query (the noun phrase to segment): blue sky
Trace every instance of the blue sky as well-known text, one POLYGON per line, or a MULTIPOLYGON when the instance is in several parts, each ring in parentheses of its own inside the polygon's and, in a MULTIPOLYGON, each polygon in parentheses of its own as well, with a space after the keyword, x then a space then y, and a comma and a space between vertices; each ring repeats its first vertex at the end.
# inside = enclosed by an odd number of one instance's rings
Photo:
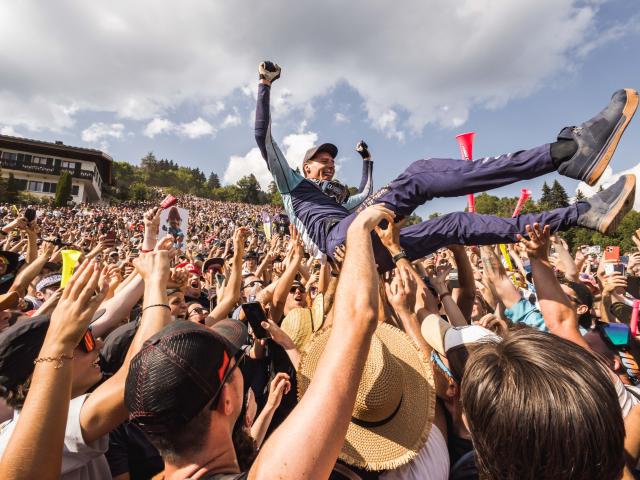
MULTIPOLYGON (((186 1, 178 3, 141 1, 85 2, 70 0, 43 3, 34 1, 6 2, 0 9, 0 60, 4 66, 0 89, 0 132, 47 140, 60 140, 72 145, 103 148, 116 159, 137 163, 148 151, 231 181, 254 170, 265 188, 265 170, 257 154, 252 133, 257 64, 268 57, 283 65, 283 77, 274 86, 274 134, 294 165, 313 141, 330 141, 339 145, 339 178, 350 185, 359 183, 360 161, 352 148, 361 137, 368 141, 375 161, 375 188, 383 186, 416 158, 459 157, 455 134, 475 130, 474 156, 495 155, 552 141, 562 126, 580 123, 605 106, 612 92, 621 87, 640 88, 640 17, 637 0, 409 0, 400 10, 397 3, 380 0, 341 2, 334 0, 324 2, 275 0, 267 3, 186 1)), ((640 120, 629 125, 612 163, 613 173, 633 168, 640 162, 640 120)), ((572 194, 578 183, 555 174, 496 190, 497 195, 517 195, 525 185, 539 197, 541 182, 558 178, 572 194)), ((464 209, 465 198, 438 199, 418 209, 418 215, 464 209)))

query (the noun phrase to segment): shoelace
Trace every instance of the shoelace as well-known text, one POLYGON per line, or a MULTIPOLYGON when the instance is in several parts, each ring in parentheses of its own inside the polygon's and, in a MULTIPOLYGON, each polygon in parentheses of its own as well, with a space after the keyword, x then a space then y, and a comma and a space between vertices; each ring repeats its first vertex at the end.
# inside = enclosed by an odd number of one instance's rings
POLYGON ((573 134, 574 133, 581 135, 583 128, 581 127, 572 127, 573 134))

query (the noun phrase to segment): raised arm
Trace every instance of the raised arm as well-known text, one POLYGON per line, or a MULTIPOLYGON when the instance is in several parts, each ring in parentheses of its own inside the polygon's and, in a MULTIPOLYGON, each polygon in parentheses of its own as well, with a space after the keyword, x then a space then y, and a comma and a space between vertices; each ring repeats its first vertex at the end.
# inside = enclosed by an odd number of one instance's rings
POLYGON ((318 363, 316 371, 307 391, 293 411, 267 441, 260 452, 249 474, 249 478, 312 479, 327 479, 343 445, 355 402, 356 395, 373 334, 377 325, 378 295, 378 278, 371 240, 371 230, 384 219, 393 223, 393 213, 380 205, 375 205, 361 212, 351 225, 347 235, 347 251, 338 287, 333 325, 326 347, 318 363), (360 287, 354 290, 353 285, 360 287))
POLYGON ((66 424, 71 396, 73 352, 85 332, 89 322, 106 292, 106 288, 99 288, 100 269, 98 264, 85 262, 78 269, 65 288, 62 299, 53 313, 38 359, 42 360, 54 358, 58 361, 38 361, 35 366, 29 392, 17 423, 16 428, 8 443, 0 464, 0 478, 13 480, 38 478, 46 480, 59 478, 66 424))
POLYGON ((541 229, 538 224, 534 224, 533 228, 527 224, 526 229, 529 236, 529 240, 520 237, 520 241, 525 244, 531 263, 533 281, 544 321, 551 332, 565 339, 573 342, 587 349, 591 349, 579 332, 577 316, 570 300, 562 289, 549 260, 548 255, 550 236, 550 229, 548 225, 541 229))
MULTIPOLYGON (((124 404, 124 390, 130 362, 133 357, 141 348, 145 341, 170 323, 171 319, 166 290, 167 283, 170 274, 169 265, 169 260, 173 253, 165 250, 143 253, 136 259, 135 264, 137 271, 144 281, 144 293, 143 312, 139 327, 133 339, 122 366, 114 375, 96 389, 86 400, 81 409, 80 420, 83 437, 87 444, 105 435, 127 419, 129 413, 124 404)), ((169 248, 172 240, 168 237, 168 242, 161 244, 164 248, 169 248)))
POLYGON ((234 233, 233 244, 234 242, 234 254, 232 262, 232 266, 228 281, 223 293, 218 303, 208 317, 210 323, 226 318, 237 303, 240 298, 242 279, 242 262, 244 251, 245 241, 247 237, 248 231, 245 227, 239 227, 234 233))
POLYGON ((304 178, 290 167, 284 155, 272 138, 271 133, 270 104, 270 95, 271 83, 280 77, 281 69, 277 64, 267 61, 260 64, 259 69, 260 80, 258 91, 255 124, 255 139, 269 170, 272 175, 279 192, 285 194, 290 193, 304 178))
POLYGON ((372 177, 373 169, 373 162, 366 143, 362 139, 356 146, 356 151, 362 156, 363 161, 361 182, 358 191, 358 193, 350 197, 344 204, 345 208, 351 211, 355 210, 373 191, 373 181, 372 177))

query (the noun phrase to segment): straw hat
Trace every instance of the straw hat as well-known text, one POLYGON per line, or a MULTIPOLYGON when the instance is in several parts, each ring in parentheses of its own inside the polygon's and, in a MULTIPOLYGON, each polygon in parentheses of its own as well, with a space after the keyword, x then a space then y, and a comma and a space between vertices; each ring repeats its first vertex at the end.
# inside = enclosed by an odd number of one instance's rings
POLYGON ((312 313, 309 308, 296 308, 291 310, 281 323, 280 328, 292 339, 298 350, 302 350, 307 341, 313 335, 313 326, 312 313))
MULTIPOLYGON (((424 355, 405 333, 390 325, 381 323, 372 337, 371 345, 358 390, 352 417, 339 458, 348 464, 369 470, 378 471, 398 468, 414 459, 427 440, 435 414, 435 393, 431 365, 424 355)), ((310 339, 302 356, 297 376, 299 400, 308 388, 331 332, 332 326, 328 326, 310 339)))
POLYGON ((324 322, 324 295, 320 292, 315 298, 312 305, 311 311, 312 323, 314 332, 320 330, 324 322))

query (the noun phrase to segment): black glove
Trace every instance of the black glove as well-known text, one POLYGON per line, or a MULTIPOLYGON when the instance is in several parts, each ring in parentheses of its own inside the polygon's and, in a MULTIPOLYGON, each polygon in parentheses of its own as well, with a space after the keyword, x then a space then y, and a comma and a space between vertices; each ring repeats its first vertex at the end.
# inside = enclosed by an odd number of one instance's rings
POLYGON ((270 61, 263 61, 259 66, 259 78, 262 80, 266 80, 272 82, 280 78, 281 68, 276 64, 270 61))
POLYGON ((359 153, 363 160, 372 158, 368 150, 368 146, 363 139, 356 145, 356 151, 359 153))

